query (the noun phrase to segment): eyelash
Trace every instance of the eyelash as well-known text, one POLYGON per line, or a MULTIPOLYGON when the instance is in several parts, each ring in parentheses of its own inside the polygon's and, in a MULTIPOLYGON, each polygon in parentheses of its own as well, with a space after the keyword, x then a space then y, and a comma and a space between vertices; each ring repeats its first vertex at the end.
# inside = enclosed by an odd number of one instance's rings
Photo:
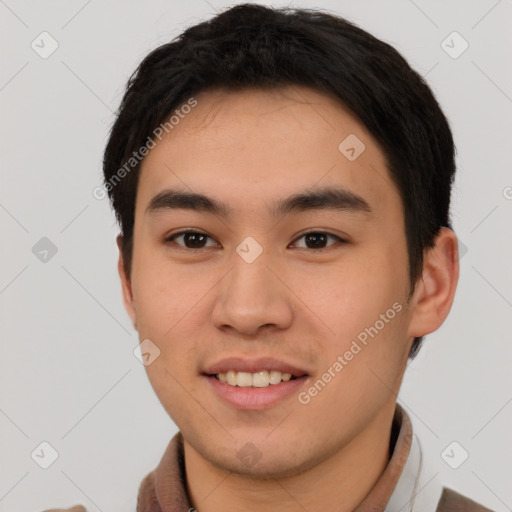
MULTIPOLYGON (((348 241, 338 236, 331 233, 317 230, 312 230, 299 235, 294 241, 294 242, 308 235, 313 234, 320 234, 337 239, 339 243, 344 244, 348 243, 348 241)), ((208 234, 203 232, 192 230, 184 230, 186 231, 181 231, 170 236, 164 239, 164 243, 174 242, 175 239, 183 235, 188 234, 194 234, 203 235, 213 240, 208 234)), ((181 250, 188 251, 193 251, 197 252, 201 250, 207 249, 209 247, 203 247, 196 249, 190 248, 176 244, 181 250)), ((324 251, 337 244, 332 244, 326 247, 317 249, 304 247, 300 249, 309 249, 310 251, 319 252, 324 251)))

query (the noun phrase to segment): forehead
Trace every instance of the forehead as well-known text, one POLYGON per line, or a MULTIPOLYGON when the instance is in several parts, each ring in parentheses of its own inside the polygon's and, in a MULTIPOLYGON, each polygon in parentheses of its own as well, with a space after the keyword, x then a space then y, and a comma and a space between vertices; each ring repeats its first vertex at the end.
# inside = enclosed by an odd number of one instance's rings
POLYGON ((383 152, 373 137, 361 122, 337 98, 300 86, 291 86, 286 88, 267 90, 249 88, 239 91, 216 89, 205 91, 194 97, 196 105, 177 114, 173 119, 174 124, 144 159, 141 165, 137 198, 138 210, 145 208, 156 194, 167 188, 178 188, 204 194, 214 191, 227 202, 246 210, 255 209, 259 204, 259 198, 278 200, 299 191, 316 187, 341 186, 363 197, 375 207, 386 208, 398 200, 398 193, 389 174, 383 152))

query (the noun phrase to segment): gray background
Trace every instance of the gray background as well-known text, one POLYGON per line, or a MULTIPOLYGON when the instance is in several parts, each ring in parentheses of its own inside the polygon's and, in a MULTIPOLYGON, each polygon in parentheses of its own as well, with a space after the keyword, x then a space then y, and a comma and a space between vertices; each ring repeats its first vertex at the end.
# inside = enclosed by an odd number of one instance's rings
MULTIPOLYGON (((210 0, 129 2, 0 0, 0 29, 3 57, 0 71, 1 145, 0 225, 2 234, 0 277, 0 323, 2 348, 0 362, 0 511, 33 512, 82 502, 89 511, 122 512, 135 509, 137 490, 142 478, 156 466, 169 440, 177 430, 154 395, 143 366, 132 353, 139 340, 123 308, 117 272, 116 223, 107 201, 93 198, 92 190, 100 184, 102 150, 128 77, 148 51, 179 34, 185 28, 236 2, 210 0), (48 469, 42 469, 30 455, 44 441, 50 443, 60 456, 48 469), (60 46, 45 60, 30 45, 46 30, 60 46), (41 262, 36 244, 45 236, 58 248, 41 262)), ((458 174, 453 196, 454 228, 467 251, 461 258, 461 279, 452 312, 440 330, 430 336, 416 360, 408 366, 399 400, 409 413, 425 451, 438 472, 435 478, 497 511, 511 510, 512 504, 512 402, 511 376, 512 250, 510 222, 512 218, 511 126, 512 100, 512 70, 510 65, 512 1, 347 1, 289 2, 293 6, 325 8, 344 16, 396 47, 427 79, 450 120, 458 150, 458 174), (440 454, 454 440, 468 451, 470 457, 457 469, 450 468, 440 454), (441 43, 456 30, 470 45, 457 59, 447 54, 441 43)), ((461 49, 461 41, 447 39, 454 53, 461 49)))

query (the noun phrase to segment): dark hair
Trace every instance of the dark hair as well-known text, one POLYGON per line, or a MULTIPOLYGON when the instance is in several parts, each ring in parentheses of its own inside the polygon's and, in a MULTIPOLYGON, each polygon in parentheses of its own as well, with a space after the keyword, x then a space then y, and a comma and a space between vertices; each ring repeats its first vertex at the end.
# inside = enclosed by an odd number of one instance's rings
MULTIPOLYGON (((236 90, 247 87, 276 88, 288 85, 303 85, 338 98, 359 118, 380 145, 386 157, 391 176, 400 193, 404 206, 411 294, 422 270, 424 250, 431 247, 441 226, 450 227, 449 210, 451 187, 455 171, 455 149, 449 124, 432 92, 423 79, 394 48, 343 18, 318 10, 268 7, 256 4, 239 4, 222 12, 211 19, 188 28, 174 40, 151 51, 130 77, 105 149, 103 165, 105 184, 122 232, 126 272, 130 277, 133 242, 134 211, 140 162, 136 160, 131 171, 125 165, 146 142, 149 135, 171 115, 173 111, 193 95, 212 87, 236 90)), ((409 357, 414 358, 421 344, 422 338, 415 338, 409 357)))

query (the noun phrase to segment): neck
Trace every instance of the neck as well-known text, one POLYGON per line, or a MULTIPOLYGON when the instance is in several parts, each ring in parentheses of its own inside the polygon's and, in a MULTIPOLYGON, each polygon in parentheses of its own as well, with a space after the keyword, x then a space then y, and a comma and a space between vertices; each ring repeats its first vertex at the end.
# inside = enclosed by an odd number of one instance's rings
POLYGON ((293 512, 306 510, 310 512, 352 512, 364 499, 382 474, 390 458, 390 441, 392 424, 395 402, 384 407, 366 428, 341 449, 308 470, 294 476, 283 478, 254 479, 219 469, 206 460, 184 440, 184 452, 188 491, 193 507, 201 512, 223 512, 227 509, 251 512, 261 512, 261 510, 279 510, 283 512, 293 512))

